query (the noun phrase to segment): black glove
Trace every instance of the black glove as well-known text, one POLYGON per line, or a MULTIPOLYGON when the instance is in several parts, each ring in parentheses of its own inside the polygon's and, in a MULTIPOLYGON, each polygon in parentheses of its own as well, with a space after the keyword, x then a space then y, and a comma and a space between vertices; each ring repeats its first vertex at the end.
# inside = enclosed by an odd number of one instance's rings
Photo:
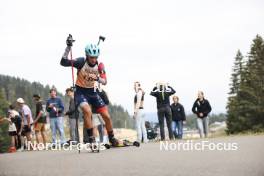
POLYGON ((71 34, 69 34, 69 36, 67 38, 66 42, 67 46, 71 46, 70 47, 74 44, 73 43, 75 40, 74 41, 71 34))
POLYGON ((156 91, 158 89, 157 86, 155 86, 152 91, 156 91))

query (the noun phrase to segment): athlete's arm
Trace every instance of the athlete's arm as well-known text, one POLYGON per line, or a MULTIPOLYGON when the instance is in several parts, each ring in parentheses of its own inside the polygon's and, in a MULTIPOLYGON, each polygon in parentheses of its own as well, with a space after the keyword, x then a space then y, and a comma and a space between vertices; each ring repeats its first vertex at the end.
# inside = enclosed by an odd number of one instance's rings
POLYGON ((108 84, 107 83, 107 80, 106 75, 105 68, 103 63, 100 63, 98 66, 99 77, 98 78, 98 82, 104 85, 108 84))
POLYGON ((72 66, 72 62, 73 62, 73 66, 78 69, 82 68, 85 63, 85 58, 81 57, 74 60, 69 60, 68 57, 69 53, 71 49, 71 47, 69 46, 67 46, 63 55, 61 59, 60 64, 63 66, 68 67, 72 66))

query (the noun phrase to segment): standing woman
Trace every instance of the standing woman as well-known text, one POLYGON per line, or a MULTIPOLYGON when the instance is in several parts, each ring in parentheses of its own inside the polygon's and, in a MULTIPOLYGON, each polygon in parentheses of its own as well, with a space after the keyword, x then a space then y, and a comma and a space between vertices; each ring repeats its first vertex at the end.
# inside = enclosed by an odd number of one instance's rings
POLYGON ((209 122, 208 115, 211 111, 212 109, 210 104, 209 101, 204 98, 204 94, 202 91, 198 91, 198 97, 194 103, 192 108, 192 112, 197 115, 197 126, 199 131, 200 137, 200 138, 207 137, 209 132, 209 122))
POLYGON ((175 139, 182 139, 183 133, 183 122, 187 120, 186 119, 184 108, 183 105, 179 103, 179 97, 177 96, 173 96, 173 103, 171 104, 172 118, 172 131, 174 135, 175 139))
POLYGON ((134 85, 134 89, 136 94, 134 98, 134 114, 133 118, 134 118, 136 122, 137 134, 137 138, 138 142, 141 142, 143 136, 143 142, 146 143, 148 142, 146 129, 145 124, 145 120, 143 111, 144 95, 145 94, 141 87, 140 83, 139 82, 135 82, 134 85))

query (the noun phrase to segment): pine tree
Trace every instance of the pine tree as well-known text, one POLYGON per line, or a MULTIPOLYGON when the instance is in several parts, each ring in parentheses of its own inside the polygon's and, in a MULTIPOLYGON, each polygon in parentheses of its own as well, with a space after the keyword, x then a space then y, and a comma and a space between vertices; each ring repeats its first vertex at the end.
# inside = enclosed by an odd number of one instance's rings
POLYGON ((237 95, 239 88, 241 80, 241 74, 243 70, 243 56, 239 49, 237 52, 236 58, 235 56, 235 61, 234 65, 233 70, 231 81, 232 81, 230 90, 229 94, 234 96, 237 95))
POLYGON ((249 121, 250 129, 255 131, 259 131, 263 129, 264 127, 264 42, 262 38, 258 34, 254 40, 253 39, 253 44, 251 45, 251 49, 248 57, 247 72, 245 72, 245 78, 247 78, 243 82, 241 86, 241 94, 244 94, 245 103, 247 107, 246 110, 245 115, 248 121, 249 121))
MULTIPOLYGON (((230 96, 228 100, 227 111, 228 117, 227 121, 228 133, 234 133, 246 131, 250 130, 256 131, 260 131, 264 130, 264 41, 258 34, 253 41, 253 43, 245 66, 242 61, 242 67, 238 67, 240 58, 236 57, 234 69, 234 73, 232 75, 232 82, 230 92, 230 96), (243 68, 237 73, 238 68, 243 68)), ((239 56, 239 54, 236 55, 239 56)))
POLYGON ((230 86, 231 86, 229 94, 231 96, 228 98, 227 111, 227 117, 228 115, 227 121, 228 133, 233 133, 236 131, 240 131, 242 130, 239 121, 238 108, 239 110, 238 99, 238 94, 240 86, 244 68, 243 57, 242 53, 238 50, 236 55, 233 70, 233 72, 231 76, 231 82, 230 86))
MULTIPOLYGON (((0 125, 0 153, 6 152, 10 143, 10 139, 7 132, 8 128, 8 123, 3 123, 1 124, 0 125)), ((0 89, 0 117, 6 116, 7 109, 8 105, 7 101, 4 98, 4 93, 3 89, 0 89)))
POLYGON ((6 112, 8 107, 8 103, 4 98, 4 93, 3 89, 0 89, 0 117, 6 116, 6 112))

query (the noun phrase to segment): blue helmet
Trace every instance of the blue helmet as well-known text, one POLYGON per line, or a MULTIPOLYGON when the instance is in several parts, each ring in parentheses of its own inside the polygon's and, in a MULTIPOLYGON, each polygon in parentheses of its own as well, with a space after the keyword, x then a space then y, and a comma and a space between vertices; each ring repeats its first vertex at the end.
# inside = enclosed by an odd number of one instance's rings
POLYGON ((98 46, 99 45, 92 44, 88 44, 85 48, 85 50, 86 56, 97 57, 100 55, 100 50, 98 46))

